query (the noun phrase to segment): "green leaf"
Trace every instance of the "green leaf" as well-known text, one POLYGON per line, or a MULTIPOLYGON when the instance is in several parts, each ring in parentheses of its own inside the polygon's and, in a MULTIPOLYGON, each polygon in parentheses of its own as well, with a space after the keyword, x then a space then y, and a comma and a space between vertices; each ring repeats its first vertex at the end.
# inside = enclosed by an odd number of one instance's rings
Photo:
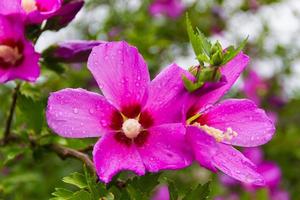
POLYGON ((74 185, 75 186, 76 186, 81 189, 87 188, 88 186, 84 175, 77 172, 76 172, 74 173, 73 173, 69 176, 63 178, 63 182, 74 185))
POLYGON ((73 192, 69 190, 62 188, 55 188, 55 192, 52 193, 53 196, 63 198, 67 198, 73 195, 73 192))
POLYGON ((200 184, 196 187, 187 192, 187 193, 183 199, 181 200, 196 200, 194 199, 201 200, 207 200, 209 198, 210 192, 210 182, 207 183, 203 185, 200 185, 200 184))
MULTIPOLYGON (((192 25, 189 19, 188 14, 186 17, 187 30, 189 38, 195 53, 197 57, 201 54, 206 54, 209 58, 210 54, 211 44, 205 37, 198 28, 197 31, 197 33, 194 32, 192 25)), ((201 62, 200 59, 199 61, 201 62)))
POLYGON ((24 121, 29 129, 33 129, 37 134, 41 132, 44 120, 44 108, 45 106, 43 101, 39 100, 34 100, 30 97, 27 97, 21 94, 20 93, 18 100, 18 104, 17 102, 18 107, 22 113, 23 115, 22 121, 24 121))
POLYGON ((178 190, 175 184, 172 180, 168 179, 168 184, 169 194, 170 200, 178 200, 178 190))
POLYGON ((87 191, 83 190, 81 190, 79 191, 74 193, 71 198, 67 199, 70 200, 91 200, 91 196, 90 195, 87 191))
POLYGON ((192 92, 196 90, 201 87, 204 83, 205 82, 197 82, 195 83, 189 79, 184 75, 182 75, 182 79, 185 87, 189 92, 192 92))
POLYGON ((224 55, 223 62, 220 64, 222 65, 226 64, 228 62, 232 59, 239 53, 240 53, 247 43, 248 39, 248 35, 242 42, 239 46, 239 47, 235 49, 233 46, 228 47, 224 55))

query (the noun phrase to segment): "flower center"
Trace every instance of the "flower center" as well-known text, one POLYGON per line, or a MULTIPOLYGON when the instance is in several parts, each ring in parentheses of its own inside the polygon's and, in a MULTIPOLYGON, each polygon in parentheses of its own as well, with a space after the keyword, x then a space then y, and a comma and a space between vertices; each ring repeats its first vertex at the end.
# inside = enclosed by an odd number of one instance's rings
POLYGON ((36 1, 34 0, 22 0, 22 5, 23 9, 27 12, 25 13, 29 13, 35 10, 37 10, 37 8, 36 1))
POLYGON ((225 130, 227 131, 223 131, 216 128, 205 125, 201 125, 200 123, 194 123, 194 125, 206 132, 209 135, 215 138, 217 142, 220 142, 224 140, 231 140, 232 138, 237 136, 238 134, 237 132, 233 131, 231 127, 229 127, 225 130))
POLYGON ((123 122, 122 129, 124 133, 128 138, 132 139, 138 136, 141 131, 142 127, 140 123, 135 119, 130 118, 128 119, 123 122))
POLYGON ((6 45, 0 45, 0 58, 3 62, 8 64, 9 65, 14 65, 22 58, 22 54, 20 53, 18 48, 17 46, 13 47, 6 45))

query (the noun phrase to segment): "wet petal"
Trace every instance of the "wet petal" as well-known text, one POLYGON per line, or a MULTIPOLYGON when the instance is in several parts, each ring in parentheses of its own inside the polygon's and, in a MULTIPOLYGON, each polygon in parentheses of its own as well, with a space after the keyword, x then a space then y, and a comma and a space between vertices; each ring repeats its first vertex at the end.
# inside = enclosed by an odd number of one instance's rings
POLYGON ((214 172, 217 172, 217 170, 213 164, 212 161, 212 157, 216 152, 216 144, 215 139, 214 139, 198 128, 193 126, 189 126, 188 125, 186 135, 187 133, 187 139, 192 148, 194 152, 195 159, 199 162, 200 165, 214 172))
POLYGON ((256 172, 254 164, 241 153, 229 145, 224 144, 216 142, 214 138, 208 135, 202 130, 196 127, 189 126, 187 130, 187 136, 188 140, 192 147, 194 151, 195 157, 199 164, 214 171, 216 167, 217 168, 226 174, 236 179, 246 183, 254 184, 259 185, 263 185, 264 181, 262 176, 256 172))
POLYGON ((123 143, 118 142, 114 137, 114 133, 111 132, 106 134, 98 141, 94 147, 93 154, 93 158, 97 173, 99 177, 103 182, 107 183, 111 181, 112 177, 122 170, 130 170, 141 176, 145 174, 145 168, 140 156, 135 146, 136 145, 127 145, 123 143))
POLYGON ((175 64, 172 64, 166 68, 155 77, 151 82, 149 88, 149 95, 148 100, 144 109, 149 111, 153 117, 155 125, 156 124, 175 122, 181 122, 182 118, 183 118, 182 113, 183 106, 185 102, 186 96, 187 95, 184 86, 182 82, 182 75, 187 73, 186 71, 175 64))
POLYGON ((212 160, 214 166, 226 174, 232 177, 245 183, 257 185, 265 185, 265 182, 263 177, 256 170, 253 163, 248 159, 240 152, 232 147, 232 146, 220 143, 217 143, 218 149, 215 155, 213 155, 212 160))
POLYGON ((178 169, 186 167, 192 163, 193 159, 192 153, 189 147, 186 142, 185 133, 185 129, 182 124, 178 123, 179 124, 165 124, 160 126, 156 126, 149 129, 149 133, 144 144, 137 148, 140 154, 147 170, 151 172, 156 172, 160 170, 171 169, 178 169))
POLYGON ((225 132, 229 128, 230 128, 237 133, 237 136, 232 138, 231 140, 225 140, 222 142, 229 144, 246 147, 250 147, 257 146, 264 144, 270 140, 275 132, 275 128, 273 123, 268 117, 264 111, 256 106, 255 103, 250 100, 244 99, 228 99, 215 106, 210 109, 200 117, 201 124, 205 124, 211 127, 216 128, 225 132))
POLYGON ((119 109, 126 106, 139 104, 143 105, 145 102, 147 94, 147 89, 150 79, 146 63, 135 47, 128 45, 125 41, 119 42, 110 42, 94 47, 88 61, 88 68, 92 73, 104 95, 111 103, 119 109))
POLYGON ((46 114, 48 125, 58 134, 64 137, 78 138, 91 137, 98 137, 102 135, 104 131, 109 130, 110 124, 112 119, 112 115, 116 110, 113 106, 108 103, 103 96, 81 89, 65 89, 51 94, 48 100, 48 104, 46 114))

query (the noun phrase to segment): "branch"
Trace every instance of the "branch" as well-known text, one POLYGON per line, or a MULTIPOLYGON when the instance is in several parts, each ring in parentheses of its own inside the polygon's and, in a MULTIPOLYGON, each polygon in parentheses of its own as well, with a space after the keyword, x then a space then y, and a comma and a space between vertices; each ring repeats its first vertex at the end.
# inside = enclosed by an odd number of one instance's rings
POLYGON ((74 149, 73 149, 56 144, 52 144, 49 146, 48 147, 63 159, 65 159, 69 157, 73 157, 78 159, 85 163, 88 168, 94 173, 96 174, 96 170, 93 163, 87 154, 81 152, 74 149))
POLYGON ((14 113, 17 101, 17 99, 21 83, 18 83, 12 94, 12 101, 8 117, 6 123, 4 134, 4 136, 3 140, 4 144, 8 142, 9 138, 10 131, 12 123, 14 113))

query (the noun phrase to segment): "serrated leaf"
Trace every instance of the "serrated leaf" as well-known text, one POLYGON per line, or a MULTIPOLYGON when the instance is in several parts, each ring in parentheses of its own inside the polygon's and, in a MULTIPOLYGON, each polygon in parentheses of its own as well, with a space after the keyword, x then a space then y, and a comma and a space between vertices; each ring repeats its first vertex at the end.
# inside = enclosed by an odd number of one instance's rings
POLYGON ((200 39, 203 45, 203 48, 205 52, 209 57, 210 54, 210 50, 212 45, 211 43, 200 30, 199 28, 196 28, 198 35, 197 35, 200 39))
POLYGON ((87 188, 88 186, 84 175, 77 172, 76 172, 74 173, 73 173, 69 176, 63 178, 63 182, 74 185, 75 186, 76 186, 81 189, 87 188))
POLYGON ((80 191, 74 193, 71 198, 67 199, 70 200, 91 200, 90 192, 89 194, 88 192, 84 190, 80 190, 80 191))
POLYGON ((235 49, 233 46, 230 46, 230 47, 226 49, 226 51, 224 55, 223 62, 220 64, 223 65, 225 64, 234 58, 238 53, 240 53, 247 43, 248 39, 248 38, 249 37, 245 38, 239 46, 239 47, 235 49))
POLYGON ((187 193, 182 200, 196 200, 194 199, 201 200, 207 200, 209 198, 210 192, 210 182, 207 183, 203 185, 200 185, 200 184, 196 187, 187 192, 187 193))
POLYGON ((67 198, 73 195, 73 192, 69 190, 62 188, 55 188, 55 192, 52 193, 53 196, 63 198, 67 198))

